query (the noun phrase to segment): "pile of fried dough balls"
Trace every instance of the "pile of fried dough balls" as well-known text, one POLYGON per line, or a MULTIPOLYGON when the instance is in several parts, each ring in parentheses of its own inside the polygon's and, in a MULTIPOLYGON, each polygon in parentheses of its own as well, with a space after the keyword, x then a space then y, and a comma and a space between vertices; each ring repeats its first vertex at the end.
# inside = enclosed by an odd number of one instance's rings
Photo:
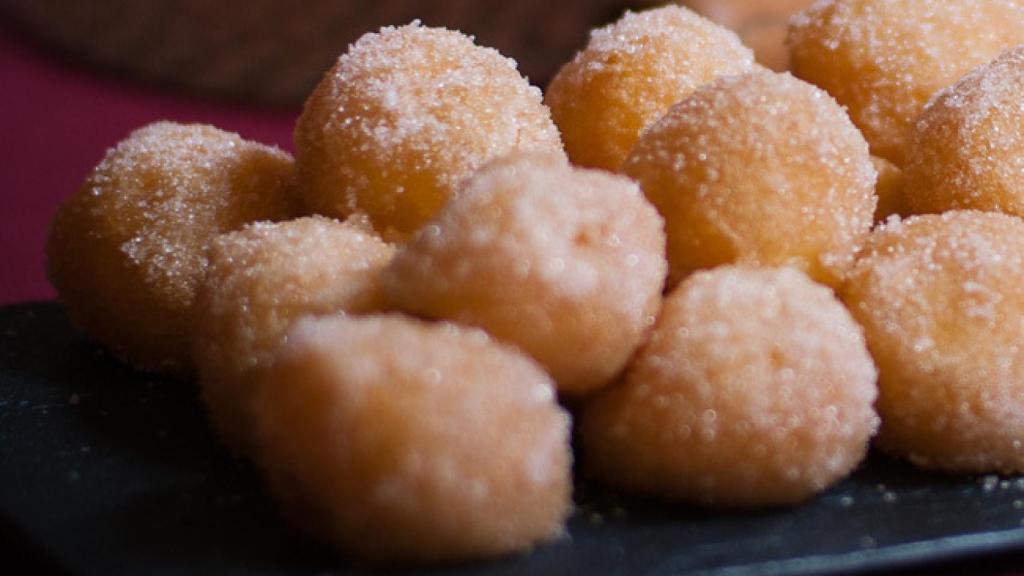
POLYGON ((847 476, 862 461, 877 431, 879 448, 928 468, 959 473, 1024 473, 1024 221, 1024 46, 1024 4, 1008 0, 824 0, 794 18, 788 36, 795 76, 763 69, 735 34, 677 5, 627 15, 593 36, 541 95, 507 58, 458 32, 412 24, 368 34, 349 47, 310 97, 295 129, 295 157, 211 127, 160 122, 140 129, 112 149, 55 217, 47 250, 49 275, 75 324, 116 355, 140 369, 198 380, 215 429, 233 452, 257 461, 289 520, 350 557, 384 563, 451 562, 523 551, 562 535, 573 497, 570 405, 577 418, 579 472, 618 488, 705 506, 758 508, 801 503, 847 476))

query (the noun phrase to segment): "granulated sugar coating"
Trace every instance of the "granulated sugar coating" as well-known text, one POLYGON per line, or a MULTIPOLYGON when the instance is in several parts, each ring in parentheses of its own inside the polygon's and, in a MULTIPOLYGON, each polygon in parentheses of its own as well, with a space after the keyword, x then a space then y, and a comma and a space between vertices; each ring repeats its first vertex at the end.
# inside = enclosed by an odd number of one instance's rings
POLYGON ((578 165, 617 171, 644 128, 659 117, 671 106, 700 86, 722 75, 735 74, 749 70, 753 64, 753 55, 732 32, 680 6, 665 7, 638 13, 629 12, 619 21, 605 28, 593 31, 588 46, 559 72, 547 88, 546 101, 562 134, 570 159, 578 165))
POLYGON ((671 286, 695 270, 734 262, 759 265, 792 265, 807 272, 815 279, 833 286, 850 263, 861 239, 871 226, 876 203, 874 188, 876 177, 866 143, 839 105, 824 92, 789 75, 757 72, 721 79, 703 87, 678 104, 646 131, 624 165, 625 173, 639 181, 644 192, 666 220, 671 286))
POLYGON ((560 158, 527 155, 496 161, 476 174, 454 200, 399 253, 384 277, 384 285, 394 304, 407 312, 481 327, 499 339, 516 345, 538 360, 553 375, 562 394, 579 395, 604 386, 622 369, 652 323, 659 309, 666 270, 663 222, 632 181, 603 172, 572 168, 560 158))
POLYGON ((880 224, 891 216, 905 213, 903 198, 905 181, 905 174, 900 168, 885 159, 877 157, 872 157, 872 162, 878 174, 878 178, 875 189, 878 202, 875 214, 875 222, 880 224))
POLYGON ((381 310, 384 296, 379 289, 378 275, 394 255, 394 247, 385 243, 373 234, 367 223, 352 219, 345 223, 321 217, 310 217, 277 224, 259 223, 217 238, 210 247, 209 268, 196 305, 197 327, 194 354, 199 373, 203 399, 208 407, 212 422, 227 445, 239 454, 251 453, 253 430, 251 403, 258 381, 259 372, 268 365, 292 322, 306 315, 326 314, 341 311, 356 313, 381 310))
POLYGON ((822 0, 794 19, 789 36, 793 72, 797 75, 825 89, 847 108, 855 124, 862 129, 874 153, 902 166, 906 157, 906 134, 933 94, 951 85, 974 67, 992 60, 1002 51, 1024 42, 1024 4, 1016 0, 822 0))
POLYGON ((269 372, 255 403, 261 442, 260 459, 276 491, 294 519, 349 555, 391 563, 450 561, 488 557, 526 549, 560 535, 571 506, 571 453, 569 445, 569 416, 557 405, 552 381, 536 364, 513 350, 497 344, 481 331, 444 324, 428 324, 398 316, 306 320, 296 324, 269 372))
POLYGON ((74 322, 120 357, 145 370, 185 374, 192 372, 190 349, 194 300, 207 266, 206 252, 209 242, 218 235, 257 220, 276 220, 292 217, 293 161, 286 153, 207 126, 159 122, 138 130, 112 149, 88 177, 77 194, 64 203, 53 221, 47 248, 48 275, 74 322))
POLYGON ((854 316, 864 325, 870 348, 880 368, 880 395, 878 406, 883 422, 879 445, 888 451, 906 457, 920 466, 956 472, 1024 472, 1024 353, 1021 348, 1024 333, 1024 221, 1002 214, 960 211, 893 221, 874 233, 841 293, 854 316))
POLYGON ((1006 53, 996 60, 975 70, 950 89, 941 92, 920 117, 912 132, 907 167, 907 204, 914 213, 936 213, 956 209, 973 209, 1004 212, 1024 217, 1024 86, 1024 46, 1006 53))
POLYGON ((472 39, 457 32, 413 25, 382 29, 380 33, 367 34, 349 48, 309 98, 295 130, 297 167, 307 207, 327 215, 344 217, 359 210, 367 214, 381 233, 402 235, 413 232, 445 203, 458 184, 485 162, 517 150, 563 153, 559 136, 539 91, 518 73, 515 61, 503 57, 495 50, 474 45, 472 39))
POLYGON ((723 267, 691 276, 666 299, 663 312, 650 339, 627 372, 624 382, 599 394, 584 407, 580 429, 586 470, 613 485, 673 499, 726 507, 758 507, 798 503, 822 491, 851 472, 863 458, 879 421, 871 405, 876 397, 876 372, 861 329, 831 292, 795 270, 723 267))

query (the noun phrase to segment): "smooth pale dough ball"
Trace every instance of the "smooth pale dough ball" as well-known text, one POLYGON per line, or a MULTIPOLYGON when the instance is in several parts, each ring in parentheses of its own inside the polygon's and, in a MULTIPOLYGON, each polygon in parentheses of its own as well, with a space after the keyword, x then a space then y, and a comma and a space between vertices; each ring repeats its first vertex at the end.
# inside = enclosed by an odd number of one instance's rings
POLYGON ((406 312, 480 327, 533 356, 553 375, 562 394, 581 395, 606 385, 621 371, 647 331, 659 309, 666 270, 663 222, 632 181, 603 172, 573 168, 557 157, 522 156, 494 162, 474 176, 456 198, 406 246, 401 249, 382 280, 393 304, 406 312))
POLYGON ((206 270, 208 245, 216 236, 255 221, 287 219, 293 215, 293 161, 287 153, 208 126, 161 122, 139 129, 107 153, 76 194, 64 203, 53 220, 47 247, 47 273, 74 323, 119 357, 144 370, 186 375, 193 371, 190 346, 194 321, 193 304, 206 270))
POLYGON ((366 212, 381 233, 399 236, 413 232, 438 211, 462 180, 487 161, 515 151, 539 151, 563 154, 558 132, 542 99, 541 92, 518 73, 515 62, 492 49, 476 46, 470 37, 450 30, 423 27, 416 23, 398 28, 386 27, 378 33, 367 34, 349 48, 308 99, 295 131, 296 164, 306 204, 313 210, 331 216, 345 217, 357 211, 366 212))
POLYGON ((863 131, 875 154, 902 166, 906 158, 906 136, 915 119, 936 92, 951 85, 974 67, 991 60, 1003 51, 1024 42, 1024 3, 1014 0, 828 0, 817 3, 793 20, 789 38, 792 68, 796 75, 825 89, 847 108, 855 124, 863 131))
POLYGON ((605 28, 593 31, 588 46, 560 70, 547 88, 545 99, 560 130, 570 159, 577 165, 614 171, 618 170, 645 127, 662 115, 667 109, 700 86, 720 76, 745 72, 753 66, 753 55, 732 32, 715 24, 680 6, 670 5, 662 8, 636 13, 629 12, 619 21, 605 28))
POLYGON ((975 70, 954 86, 942 92, 929 105, 912 130, 909 160, 906 167, 906 203, 912 213, 937 213, 957 209, 972 209, 1003 212, 1024 217, 1024 65, 1024 45, 1006 53, 996 60, 975 70))
POLYGON ((571 458, 568 414, 557 405, 552 380, 531 360, 490 340, 483 332, 447 324, 428 324, 398 316, 301 320, 289 332, 287 341, 267 374, 255 404, 260 436, 260 459, 275 490, 293 518, 350 556, 391 563, 457 561, 521 551, 560 535, 571 506, 571 458))
POLYGON ((203 398, 208 408, 212 423, 228 447, 238 454, 250 454, 254 445, 251 403, 259 382, 259 373, 269 364, 291 324, 303 316, 339 312, 360 313, 381 310, 385 302, 379 286, 379 274, 392 258, 395 247, 385 243, 372 232, 368 223, 356 220, 343 223, 323 217, 310 217, 276 224, 256 223, 236 232, 218 237, 212 244, 209 255, 209 268, 196 305, 197 326, 194 349, 203 398))
POLYGON ((601 393, 584 406, 580 428, 585 468, 599 478, 620 487, 672 499, 728 507, 754 507, 794 504, 807 499, 849 474, 864 457, 879 423, 872 404, 876 397, 876 370, 866 347, 862 331, 832 292, 795 270, 724 267, 692 276, 669 295, 650 339, 627 372, 623 383, 601 393))
POLYGON ((883 421, 879 442, 882 447, 921 466, 956 472, 1024 472, 1024 336, 1024 221, 1002 214, 958 211, 894 221, 874 233, 841 293, 852 313, 866 329, 868 343, 880 369, 878 409, 883 421))
POLYGON ((882 222, 891 216, 904 214, 905 210, 903 199, 905 180, 905 172, 898 167, 885 159, 873 156, 871 160, 878 174, 878 178, 875 189, 878 200, 874 218, 876 223, 882 222))
POLYGON ((876 176, 865 141, 841 108, 828 94, 787 74, 757 73, 724 78, 701 88, 677 105, 647 130, 624 165, 624 172, 638 181, 646 195, 666 220, 671 286, 694 271, 732 262, 768 266, 791 265, 806 272, 814 279, 834 286, 850 263, 860 241, 872 225, 876 201, 874 190, 876 176))

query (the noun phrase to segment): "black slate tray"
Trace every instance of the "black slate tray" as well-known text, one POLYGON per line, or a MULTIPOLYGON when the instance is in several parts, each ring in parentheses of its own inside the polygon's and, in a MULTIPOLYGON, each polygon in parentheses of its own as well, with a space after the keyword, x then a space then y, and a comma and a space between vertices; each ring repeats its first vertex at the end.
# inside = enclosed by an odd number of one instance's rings
MULTIPOLYGON (((69 326, 60 305, 49 303, 0 308, 0 532, 8 543, 32 547, 58 570, 67 574, 338 575, 374 574, 373 570, 350 566, 292 533, 282 524, 252 468, 227 456, 209 430, 194 387, 140 375, 102 354, 69 326)), ((409 574, 478 576, 535 575, 724 576, 858 573, 1024 548, 1024 479, 954 478, 925 473, 875 454, 854 476, 816 500, 795 509, 749 514, 721 514, 617 495, 588 484, 577 487, 578 510, 569 524, 570 537, 525 556, 468 566, 413 572, 409 574)))

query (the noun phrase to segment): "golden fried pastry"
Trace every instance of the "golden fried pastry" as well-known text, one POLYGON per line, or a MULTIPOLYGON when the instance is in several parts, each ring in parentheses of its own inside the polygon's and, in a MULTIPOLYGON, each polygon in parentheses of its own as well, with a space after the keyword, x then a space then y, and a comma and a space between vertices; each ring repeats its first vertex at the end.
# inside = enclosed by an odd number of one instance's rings
POLYGON ((190 342, 194 321, 193 304, 207 267, 206 248, 215 237, 254 221, 287 219, 293 215, 293 161, 287 153, 208 126, 161 122, 139 129, 107 153, 76 194, 62 205, 52 224, 47 248, 48 274, 72 320, 98 342, 140 369, 185 375, 193 371, 190 342))
POLYGON ((514 151, 535 151, 562 154, 561 141, 539 91, 517 72, 516 63, 492 49, 476 46, 471 38, 454 31, 424 27, 416 23, 365 35, 350 47, 309 98, 295 130, 296 163, 303 196, 309 208, 324 215, 344 217, 358 211, 367 213, 381 234, 401 236, 415 231, 446 202, 461 181, 486 162, 514 151))
POLYGON ((906 168, 906 202, 910 211, 916 213, 937 213, 957 209, 972 209, 1003 212, 1024 217, 1024 108, 1020 105, 1024 90, 1024 45, 1008 52, 991 63, 981 66, 952 87, 940 93, 928 106, 915 125, 910 137, 909 159, 906 168))
POLYGON ((303 316, 340 312, 358 313, 381 310, 384 298, 378 283, 379 272, 391 261, 395 248, 376 237, 366 222, 356 218, 344 223, 321 217, 310 217, 276 224, 258 223, 219 237, 212 244, 209 255, 209 268, 196 305, 197 326, 194 351, 203 396, 213 424, 228 447, 238 454, 249 454, 254 443, 251 403, 259 381, 259 372, 267 366, 283 340, 288 326, 303 316))
POLYGON ((876 176, 865 141, 839 105, 824 92, 789 75, 759 72, 721 79, 702 88, 678 104, 647 130, 624 165, 624 172, 638 181, 644 192, 666 220, 671 286, 696 270, 733 262, 765 266, 792 265, 806 272, 814 279, 835 286, 872 223, 876 202, 874 191, 876 176))
POLYGON ((495 162, 477 173, 446 208, 397 254, 383 281, 394 305, 407 312, 481 327, 502 341, 516 345, 539 361, 553 376, 561 393, 578 396, 606 385, 620 372, 652 323, 659 308, 666 270, 663 222, 631 180, 602 172, 573 168, 557 157, 521 156, 495 162))
POLYGON ((1018 0, 831 0, 817 3, 794 19, 789 38, 793 71, 796 75, 825 89, 847 108, 855 124, 863 131, 875 154, 902 166, 906 159, 906 136, 914 121, 934 94, 951 85, 973 68, 994 58, 1003 51, 1024 42, 1024 4, 1018 0))
POLYGON ((605 28, 594 31, 586 48, 560 70, 548 87, 545 99, 562 134, 570 160, 581 166, 617 171, 644 129, 674 104, 702 85, 722 75, 735 74, 750 70, 754 56, 733 33, 680 6, 669 5, 662 8, 636 13, 629 12, 619 21, 605 28))
POLYGON ((389 563, 456 561, 487 557, 524 550, 559 535, 571 507, 571 454, 569 444, 569 416, 557 405, 552 380, 530 359, 493 342, 485 333, 448 324, 428 324, 398 316, 356 318, 303 319, 293 327, 260 388, 255 405, 260 442, 259 459, 275 490, 294 517, 347 555, 389 563))
POLYGON ((1021 348, 1024 329, 1024 221, 1002 214, 959 211, 890 222, 874 233, 841 293, 852 313, 865 328, 869 346, 880 369, 878 409, 883 421, 879 442, 883 448, 925 467, 964 473, 989 472, 1024 473, 1024 353, 1021 348))
POLYGON ((871 405, 876 397, 876 370, 866 347, 862 330, 832 293, 796 270, 723 267, 691 276, 669 296, 648 344, 641 350, 621 384, 600 393, 584 407, 580 429, 586 469, 612 485, 682 501, 728 507, 757 507, 799 503, 822 491, 851 472, 864 457, 879 421, 871 405))

